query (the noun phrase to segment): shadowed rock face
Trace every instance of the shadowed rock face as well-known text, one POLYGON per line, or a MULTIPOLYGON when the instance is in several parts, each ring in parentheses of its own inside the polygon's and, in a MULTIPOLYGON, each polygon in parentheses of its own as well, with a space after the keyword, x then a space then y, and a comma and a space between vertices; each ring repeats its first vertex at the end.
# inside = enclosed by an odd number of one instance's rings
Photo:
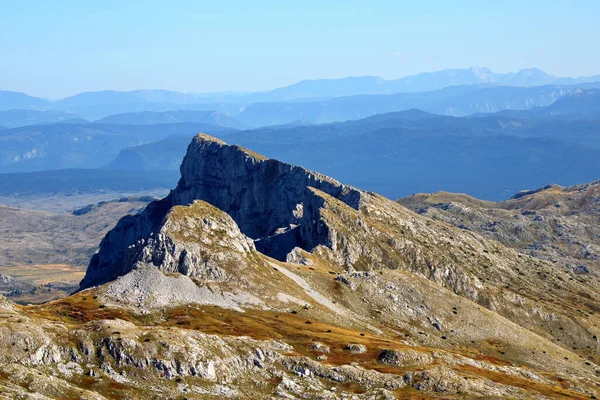
MULTIPOLYGON (((354 209, 358 210, 365 193, 307 169, 264 157, 239 146, 231 146, 210 136, 201 134, 196 136, 190 145, 181 167, 181 178, 176 189, 164 199, 151 203, 141 215, 124 217, 101 243, 99 252, 92 258, 85 277, 81 284, 81 289, 105 283, 125 274, 134 268, 136 263, 145 260, 159 267, 165 263, 155 262, 156 258, 143 257, 140 252, 148 254, 144 247, 150 245, 159 248, 173 248, 173 243, 156 243, 161 239, 168 240, 159 234, 169 219, 169 210, 176 205, 189 206, 199 199, 232 216, 231 229, 238 230, 255 241, 257 250, 278 259, 284 259, 291 250, 298 247, 309 251, 319 245, 329 245, 329 232, 320 215, 322 198, 308 188, 314 188, 341 201, 354 209)), ((171 260, 169 270, 185 273, 191 269, 184 266, 175 266, 171 260)), ((188 253, 182 260, 196 259, 201 256, 188 253)))
POLYGON ((204 135, 199 135, 192 141, 181 167, 182 178, 173 194, 173 204, 188 204, 197 199, 203 200, 228 213, 236 221, 242 232, 255 240, 272 235, 280 228, 287 228, 300 222, 302 205, 305 198, 311 195, 306 192, 307 187, 313 187, 341 200, 357 210, 361 199, 361 192, 349 186, 343 185, 332 179, 300 167, 263 157, 238 146, 229 146, 222 142, 204 135))

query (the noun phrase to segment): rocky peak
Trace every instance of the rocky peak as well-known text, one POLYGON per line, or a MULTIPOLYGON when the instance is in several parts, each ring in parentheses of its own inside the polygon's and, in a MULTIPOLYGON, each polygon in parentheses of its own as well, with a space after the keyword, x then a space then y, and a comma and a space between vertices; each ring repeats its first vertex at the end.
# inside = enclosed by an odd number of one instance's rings
MULTIPOLYGON (((295 248, 310 250, 319 245, 330 244, 329 232, 320 215, 322 199, 311 188, 332 197, 355 210, 359 209, 366 193, 320 174, 276 160, 269 159, 237 145, 228 145, 219 139, 200 133, 192 141, 181 166, 181 178, 176 188, 166 198, 152 203, 140 215, 124 217, 100 244, 100 250, 92 259, 81 288, 93 286, 110 281, 132 270, 140 263, 152 264, 168 272, 177 272, 192 276, 199 275, 205 278, 215 273, 219 276, 219 261, 212 260, 210 272, 204 267, 197 267, 201 255, 176 246, 182 235, 173 235, 173 226, 181 226, 181 221, 174 222, 174 216, 183 213, 195 216, 183 224, 185 230, 205 229, 211 225, 219 225, 230 241, 243 250, 254 249, 253 240, 258 250, 274 258, 283 259, 295 248), (223 212, 228 218, 217 217, 219 221, 211 219, 223 212)), ((208 242, 217 240, 218 235, 203 235, 202 240, 206 248, 210 247, 208 242)))
POLYGON ((354 188, 344 185, 333 179, 298 166, 294 166, 277 160, 269 159, 236 145, 230 146, 219 140, 200 133, 191 143, 181 166, 181 179, 173 194, 173 204, 188 204, 194 200, 201 199, 228 213, 236 221, 242 232, 254 239, 258 239, 273 235, 277 230, 286 229, 300 222, 304 199, 311 194, 306 192, 307 187, 313 187, 343 201, 351 207, 358 209, 361 201, 361 192, 354 188))

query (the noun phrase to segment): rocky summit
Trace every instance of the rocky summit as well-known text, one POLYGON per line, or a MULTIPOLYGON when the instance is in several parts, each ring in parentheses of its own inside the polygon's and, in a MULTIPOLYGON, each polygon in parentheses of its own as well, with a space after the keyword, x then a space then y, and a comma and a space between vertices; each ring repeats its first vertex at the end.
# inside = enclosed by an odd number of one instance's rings
POLYGON ((598 278, 531 253, 492 236, 420 215, 389 199, 345 185, 307 169, 266 158, 251 151, 202 134, 194 137, 181 166, 181 180, 166 198, 150 203, 142 213, 125 217, 106 235, 92 259, 77 294, 38 306, 19 306, 0 297, 0 398, 34 398, 267 399, 541 398, 585 399, 600 396, 600 332, 598 278))

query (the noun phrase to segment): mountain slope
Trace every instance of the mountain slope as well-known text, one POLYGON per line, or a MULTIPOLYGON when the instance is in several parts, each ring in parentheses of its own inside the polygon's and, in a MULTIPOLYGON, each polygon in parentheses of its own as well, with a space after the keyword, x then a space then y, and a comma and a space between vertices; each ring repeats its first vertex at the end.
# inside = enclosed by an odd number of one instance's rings
POLYGON ((591 89, 583 90, 579 89, 559 99, 545 110, 546 115, 567 117, 571 119, 600 119, 600 89, 591 89))
POLYGON ((548 185, 536 190, 522 192, 508 200, 497 202, 485 202, 463 195, 450 193, 418 194, 397 201, 422 215, 436 220, 440 220, 498 241, 523 253, 551 261, 567 270, 580 274, 600 274, 600 233, 597 222, 600 212, 600 180, 588 184, 565 187, 554 185, 548 185))
POLYGON ((177 171, 184 156, 190 140, 190 135, 174 135, 168 137, 161 141, 139 146, 134 146, 127 148, 121 150, 116 158, 104 168, 110 169, 146 171, 156 171, 160 170, 177 171))
POLYGON ((570 280, 573 275, 550 263, 526 256, 474 234, 422 217, 381 196, 359 190, 303 168, 273 160, 202 134, 192 140, 181 168, 180 184, 165 199, 151 203, 141 215, 125 217, 108 233, 91 262, 79 294, 44 305, 22 309, 0 298, 0 343, 0 389, 14 397, 28 388, 49 397, 95 396, 139 398, 143 397, 236 398, 261 399, 276 396, 299 398, 328 394, 328 398, 549 398, 581 399, 597 396, 598 322, 595 283, 586 277, 570 280), (27 377, 37 372, 35 385, 27 377))
POLYGON ((17 109, 26 109, 41 108, 49 106, 49 102, 47 100, 35 97, 30 96, 23 93, 10 91, 6 91, 0 90, 0 111, 3 111, 17 109))
MULTIPOLYGON (((535 107, 528 110, 506 110, 496 113, 496 115, 523 119, 550 118, 555 125, 561 120, 585 120, 583 121, 600 119, 599 107, 600 103, 600 89, 592 87, 586 89, 578 88, 559 99, 547 107, 535 107)), ((484 114, 480 114, 473 117, 487 117, 488 115, 484 114)))

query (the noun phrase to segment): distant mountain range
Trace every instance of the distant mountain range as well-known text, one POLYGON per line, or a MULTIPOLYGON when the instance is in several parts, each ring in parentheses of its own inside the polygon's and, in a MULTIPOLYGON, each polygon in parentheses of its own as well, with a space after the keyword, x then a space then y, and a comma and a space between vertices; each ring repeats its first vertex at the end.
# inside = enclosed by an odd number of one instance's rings
MULTIPOLYGON (((288 107, 280 108, 278 103, 263 104, 238 115, 243 122, 257 122, 248 115, 273 122, 274 126, 238 132, 235 128, 244 124, 219 112, 180 111, 159 113, 151 112, 116 115, 97 122, 33 125, 0 131, 0 172, 19 172, 66 168, 98 168, 110 164, 110 168, 142 170, 177 169, 191 135, 201 131, 222 137, 233 135, 229 141, 257 148, 265 154, 325 171, 337 177, 336 171, 331 171, 320 162, 332 163, 336 141, 341 141, 338 148, 343 149, 346 141, 358 135, 368 135, 364 139, 388 148, 377 135, 378 131, 390 130, 405 138, 419 134, 459 141, 475 137, 479 139, 496 135, 510 135, 509 141, 527 139, 538 140, 542 138, 600 150, 600 118, 597 105, 600 97, 600 89, 573 90, 563 96, 564 88, 547 86, 530 88, 503 87, 476 89, 469 87, 454 87, 424 94, 354 96, 313 103, 287 103, 288 107), (492 112, 494 104, 515 108, 515 104, 548 103, 552 105, 524 111, 504 111, 494 114, 478 114, 465 118, 438 115, 415 109, 402 112, 385 112, 407 108, 423 100, 423 95, 431 103, 421 105, 426 109, 461 110, 464 115, 472 106, 483 107, 492 112), (330 154, 312 164, 311 160, 319 154, 321 149, 310 150, 310 146, 321 141, 331 141, 330 154), (339 119, 349 119, 343 123, 311 124, 298 117, 308 115, 313 121, 339 119), (218 123, 226 126, 218 126, 201 122, 169 123, 185 119, 218 123), (562 95, 558 101, 552 103, 553 99, 562 95), (497 104, 487 99, 497 98, 497 104)), ((366 146, 355 150, 367 161, 376 164, 382 161, 366 154, 366 146)), ((433 147, 424 147, 406 157, 424 157, 422 163, 427 164, 426 152, 433 147)), ((385 188, 376 190, 388 194, 385 188)), ((542 181, 553 181, 549 176, 542 181)))
POLYGON ((0 131, 0 172, 20 172, 50 170, 65 168, 97 168, 105 165, 113 160, 124 147, 139 145, 159 141, 170 135, 179 134, 192 135, 200 131, 217 133, 227 128, 201 123, 182 123, 147 125, 125 125, 89 123, 85 124, 57 124, 28 126, 0 131))
MULTIPOLYGON (((486 85, 467 85, 465 86, 453 86, 430 92, 348 96, 319 101, 286 103, 280 102, 251 104, 234 116, 239 121, 250 126, 282 125, 292 121, 307 120, 316 123, 325 123, 337 121, 355 120, 383 113, 400 111, 416 108, 432 113, 451 116, 465 116, 477 113, 491 113, 503 110, 527 110, 533 107, 542 107, 550 105, 562 96, 576 90, 578 86, 559 86, 551 85, 531 87, 492 86, 486 85)), ((579 85, 583 87, 600 87, 600 82, 579 85)))
POLYGON ((45 99, 30 96, 23 93, 10 91, 4 91, 0 90, 0 111, 10 110, 15 109, 43 109, 48 107, 52 103, 45 99))
POLYGON ((309 80, 305 80, 292 85, 263 92, 243 93, 186 93, 164 90, 109 91, 87 92, 56 101, 51 101, 15 92, 0 91, 0 111, 16 109, 58 110, 77 114, 87 119, 99 119, 113 114, 148 111, 193 110, 216 110, 233 116, 245 109, 247 105, 258 103, 287 102, 311 102, 345 96, 402 93, 413 93, 433 91, 452 86, 472 85, 503 86, 577 85, 600 81, 600 75, 576 78, 561 78, 550 75, 536 68, 525 69, 514 73, 498 74, 486 68, 473 67, 466 69, 450 69, 434 72, 423 73, 394 80, 387 80, 372 76, 309 80))
POLYGON ((55 123, 65 123, 78 124, 87 123, 88 121, 75 114, 59 111, 47 110, 45 111, 29 109, 13 109, 15 110, 0 111, 0 124, 6 128, 13 128, 31 125, 55 123))
POLYGON ((154 112, 148 111, 137 113, 128 113, 112 115, 94 122, 99 123, 137 125, 147 125, 176 123, 203 123, 222 127, 238 129, 247 128, 247 127, 231 117, 221 112, 213 111, 175 110, 177 111, 154 112))
POLYGON ((405 92, 422 92, 436 90, 451 86, 482 84, 493 84, 511 86, 538 86, 551 84, 558 85, 568 85, 600 81, 600 75, 576 78, 561 78, 550 75, 539 69, 535 68, 524 69, 514 73, 494 73, 489 68, 472 67, 467 69, 451 69, 408 76, 395 80, 386 80, 375 76, 351 77, 340 79, 327 79, 305 80, 289 86, 272 90, 268 94, 272 97, 261 101, 289 100, 303 98, 330 97, 338 97, 359 94, 387 94, 405 92))
MULTIPOLYGON (((551 182, 568 185, 597 179, 600 163, 600 82, 571 85, 549 85, 528 87, 502 86, 493 83, 453 86, 428 92, 388 94, 365 94, 317 100, 262 102, 245 105, 199 103, 176 105, 188 109, 118 113, 93 122, 70 112, 51 109, 21 109, 0 112, 0 149, 0 173, 41 171, 74 168, 138 171, 141 175, 170 170, 175 176, 192 134, 203 132, 252 148, 268 156, 322 171, 343 181, 396 198, 416 192, 431 192, 442 189, 463 192, 489 199, 501 199, 524 188, 535 187, 551 182), (209 111, 197 110, 205 106, 214 107, 209 111), (262 127, 249 130, 239 130, 247 127, 262 127)), ((180 97, 171 93, 153 97, 153 91, 139 91, 133 108, 164 107, 164 103, 139 103, 139 101, 185 101, 186 96, 180 97)), ((81 95, 82 106, 91 109, 126 109, 132 104, 120 103, 94 108, 92 97, 81 95)), ((5 93, 0 98, 28 99, 25 95, 5 93)), ((523 79, 531 74, 514 74, 503 79, 523 79)), ((106 99, 117 96, 119 92, 111 92, 106 99)))
MULTIPOLYGON (((252 148, 269 157, 274 157, 315 170, 325 171, 329 175, 362 188, 379 192, 391 198, 396 198, 416 192, 433 192, 444 189, 467 193, 488 199, 504 199, 524 188, 540 186, 549 181, 568 185, 596 179, 600 170, 600 120, 588 117, 575 121, 541 116, 522 119, 499 114, 462 118, 435 115, 418 110, 381 114, 360 120, 328 124, 267 127, 246 131, 224 131, 216 135, 229 142, 252 148)), ((177 170, 191 136, 174 135, 159 142, 124 149, 107 169, 177 170)), ((563 97, 560 108, 553 107, 554 112, 562 112, 565 118, 570 110, 576 110, 570 102, 578 103, 584 92, 563 97)), ((582 98, 594 101, 594 95, 582 98)))
MULTIPOLYGON (((436 114, 454 116, 463 116, 481 113, 490 113, 506 110, 510 112, 548 106, 566 94, 588 88, 600 88, 600 82, 576 85, 550 85, 530 87, 498 86, 484 84, 452 86, 430 92, 412 93, 357 95, 331 98, 327 100, 255 103, 243 106, 230 104, 198 104, 170 105, 174 107, 184 107, 189 109, 118 113, 100 119, 95 122, 103 123, 137 125, 173 123, 177 122, 194 123, 200 122, 212 125, 239 129, 264 126, 296 124, 324 123, 359 119, 382 113, 401 111, 416 108, 436 114)), ((42 111, 34 110, 12 110, 0 113, 0 125, 11 127, 53 122, 86 123, 87 121, 75 114, 51 110, 42 111)), ((151 103, 101 106, 102 111, 153 108, 168 108, 168 105, 151 103)), ((97 113, 100 109, 92 107, 97 113)))
MULTIPOLYGON (((595 88, 584 90, 579 87, 547 107, 535 107, 528 110, 506 110, 498 112, 498 115, 509 116, 521 118, 535 118, 544 117, 556 119, 578 120, 579 119, 600 119, 600 89, 595 88)), ((479 116, 486 116, 486 114, 482 114, 479 116)))

